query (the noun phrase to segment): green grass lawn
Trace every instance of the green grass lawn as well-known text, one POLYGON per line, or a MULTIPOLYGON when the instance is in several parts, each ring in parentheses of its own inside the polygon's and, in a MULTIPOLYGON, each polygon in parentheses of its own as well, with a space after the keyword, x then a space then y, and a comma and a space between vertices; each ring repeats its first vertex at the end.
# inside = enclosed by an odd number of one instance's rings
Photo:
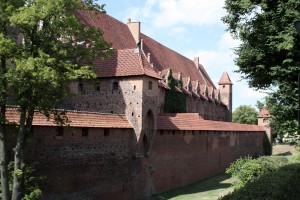
POLYGON ((215 176, 205 180, 200 181, 184 187, 172 190, 159 194, 155 195, 150 198, 146 199, 149 200, 215 200, 219 198, 220 197, 225 195, 231 191, 233 191, 233 186, 232 188, 231 184, 234 180, 229 175, 225 174, 221 174, 216 176, 215 176))
MULTIPOLYGON (((233 191, 232 183, 234 182, 234 179, 229 176, 231 175, 225 174, 220 174, 215 176, 186 186, 181 188, 179 188, 155 195, 150 198, 144 200, 216 200, 232 191, 233 191)), ((293 150, 295 148, 288 145, 279 145, 273 148, 274 154, 281 156, 286 156, 289 160, 290 163, 300 163, 300 156, 299 152, 293 150)))

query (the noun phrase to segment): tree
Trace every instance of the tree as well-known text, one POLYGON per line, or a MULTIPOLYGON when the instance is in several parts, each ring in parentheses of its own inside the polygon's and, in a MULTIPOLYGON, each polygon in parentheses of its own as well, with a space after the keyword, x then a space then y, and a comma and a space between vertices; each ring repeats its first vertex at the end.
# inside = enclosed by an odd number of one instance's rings
POLYGON ((186 112, 186 98, 184 92, 179 92, 176 90, 176 86, 181 89, 182 89, 182 82, 180 79, 177 84, 172 74, 172 70, 170 69, 167 75, 167 84, 170 88, 170 90, 166 90, 164 108, 164 112, 169 113, 181 113, 186 112))
POLYGON ((258 111, 260 111, 265 107, 265 103, 260 101, 257 101, 256 105, 255 106, 257 107, 258 111))
MULTIPOLYGON (((286 122, 289 124, 297 119, 298 99, 298 83, 297 76, 300 71, 300 38, 297 34, 293 24, 295 20, 300 18, 300 0, 245 0, 241 1, 237 0, 225 0, 225 8, 227 11, 227 15, 223 17, 223 21, 228 25, 228 29, 234 37, 240 39, 242 43, 235 51, 237 57, 235 62, 239 67, 238 72, 242 73, 244 78, 248 80, 250 86, 257 89, 276 88, 269 96, 269 109, 277 123, 286 122)), ((289 127, 293 129, 298 127, 289 127)))
MULTIPOLYGON (((14 160, 14 174, 12 194, 12 199, 17 200, 22 199, 22 183, 25 166, 23 153, 26 146, 25 139, 31 132, 34 112, 38 111, 49 117, 52 112, 58 120, 61 113, 55 112, 54 108, 59 105, 60 101, 68 92, 68 82, 73 79, 89 79, 95 77, 92 67, 92 62, 96 55, 103 58, 109 54, 109 46, 103 39, 102 32, 97 28, 85 26, 75 15, 80 10, 84 10, 87 12, 101 10, 104 6, 97 6, 92 0, 86 0, 84 5, 81 0, 18 0, 5 4, 0 4, 8 10, 5 22, 6 24, 6 30, 1 30, 0 37, 0 42, 4 41, 10 49, 17 49, 8 57, 1 47, 0 53, 2 60, 1 70, 2 84, 0 87, 1 91, 1 119, 2 119, 0 132, 6 135, 5 109, 8 91, 14 96, 12 103, 19 106, 20 116, 20 122, 18 126, 14 160), (13 31, 8 35, 3 33, 8 29, 13 31), (23 42, 16 42, 21 37, 23 42)), ((5 192, 8 188, 3 188, 2 195, 4 199, 9 199, 9 193, 5 192)), ((5 140, 3 139, 1 148, 1 157, 5 152, 5 140)), ((6 171, 8 162, 4 163, 3 156, 1 166, 3 162, 6 168, 1 169, 1 173, 6 171)))
POLYGON ((257 116, 258 114, 256 110, 251 106, 246 105, 242 105, 238 107, 237 107, 233 113, 233 120, 231 120, 235 123, 248 124, 257 124, 257 116))

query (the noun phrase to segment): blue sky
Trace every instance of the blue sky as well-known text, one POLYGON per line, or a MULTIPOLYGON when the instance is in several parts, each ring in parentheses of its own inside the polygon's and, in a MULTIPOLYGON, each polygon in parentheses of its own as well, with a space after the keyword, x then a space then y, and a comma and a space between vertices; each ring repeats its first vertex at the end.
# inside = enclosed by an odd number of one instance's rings
POLYGON ((241 75, 233 72, 239 68, 233 64, 234 54, 232 49, 240 44, 240 41, 233 40, 229 33, 226 32, 226 26, 222 23, 221 18, 227 13, 223 8, 224 4, 224 0, 156 0, 100 0, 99 4, 106 4, 106 10, 108 14, 126 24, 128 17, 132 20, 141 22, 141 31, 147 35, 168 47, 191 59, 199 56, 201 65, 202 64, 216 85, 221 77, 223 71, 227 71, 233 83, 233 110, 240 105, 250 105, 255 106, 257 100, 261 100, 265 97, 265 93, 249 88, 247 82, 241 79, 241 75))

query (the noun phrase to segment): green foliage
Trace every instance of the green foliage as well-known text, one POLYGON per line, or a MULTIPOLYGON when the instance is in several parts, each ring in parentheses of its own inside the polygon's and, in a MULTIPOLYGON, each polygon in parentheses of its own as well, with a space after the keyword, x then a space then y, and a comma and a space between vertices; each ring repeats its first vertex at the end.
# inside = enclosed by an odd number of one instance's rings
POLYGON ((296 144, 296 147, 295 147, 297 151, 300 151, 300 140, 298 140, 296 144))
POLYGON ((242 41, 241 45, 234 50, 237 56, 235 63, 239 68, 238 72, 243 74, 243 77, 248 80, 250 86, 258 89, 263 88, 276 89, 270 93, 269 101, 271 101, 268 106, 277 124, 283 125, 283 127, 278 126, 278 131, 284 131, 287 129, 296 129, 293 122, 289 122, 297 119, 298 99, 298 75, 300 71, 300 37, 297 33, 293 25, 296 20, 300 18, 300 0, 275 0, 271 1, 267 0, 258 1, 246 0, 241 1, 237 0, 225 0, 225 8, 228 14, 222 18, 227 25, 231 34, 242 41))
POLYGON ((257 116, 258 114, 256 110, 251 106, 246 105, 242 105, 238 107, 237 107, 233 113, 233 117, 232 121, 235 123, 248 124, 257 124, 257 116))
POLYGON ((300 163, 294 164, 286 164, 285 166, 279 167, 275 170, 273 170, 261 175, 261 176, 253 181, 247 183, 244 187, 233 192, 223 197, 222 200, 241 200, 239 199, 248 200, 252 200, 255 196, 255 199, 295 199, 299 199, 300 195, 300 186, 299 182, 300 178, 300 163))
MULTIPOLYGON (((170 88, 170 90, 166 90, 165 96, 164 111, 166 113, 182 113, 186 112, 186 99, 185 95, 183 91, 181 92, 176 91, 175 85, 176 87, 176 82, 172 75, 172 70, 170 70, 170 72, 168 75, 167 79, 167 83, 170 88)), ((180 88, 182 88, 182 82, 180 81, 178 81, 177 87, 180 88)))
POLYGON ((272 156, 272 146, 271 142, 270 142, 268 137, 266 133, 264 133, 263 138, 263 149, 264 155, 270 156, 271 154, 272 156))
POLYGON ((42 192, 39 186, 39 182, 44 180, 45 178, 44 176, 40 176, 36 175, 36 163, 34 163, 30 166, 26 166, 23 170, 20 170, 14 171, 14 163, 12 162, 10 162, 8 166, 9 173, 9 177, 10 191, 12 191, 12 188, 13 176, 23 176, 24 180, 24 187, 23 189, 24 197, 21 199, 26 200, 37 200, 41 198, 42 194, 42 192))
POLYGON ((258 101, 257 102, 255 106, 257 107, 257 108, 259 112, 264 108, 265 104, 264 102, 258 101))
MULTIPOLYGON (((4 108, 7 98, 7 93, 14 98, 9 102, 20 107, 20 123, 16 145, 15 153, 21 156, 15 156, 15 170, 14 183, 12 199, 20 199, 24 177, 24 173, 21 168, 24 159, 22 151, 26 137, 26 133, 30 133, 33 118, 34 110, 37 110, 47 116, 52 112, 64 96, 68 95, 68 83, 70 80, 85 79, 94 79, 96 76, 92 68, 93 61, 97 55, 100 60, 110 55, 109 49, 110 45, 104 41, 102 32, 97 28, 85 25, 78 17, 79 12, 88 12, 104 11, 104 6, 98 6, 94 0, 86 0, 84 5, 81 0, 0 0, 0 102, 0 106, 4 108)), ((36 191, 25 198, 32 198, 39 195, 39 191, 36 191)), ((9 194, 5 194, 4 199, 8 199, 9 194)), ((3 164, 1 159, 1 167, 8 164, 3 164)), ((64 119, 56 116, 55 119, 64 119)), ((5 141, 3 141, 2 146, 5 146, 5 141)), ((6 156, 1 154, 2 159, 6 156)))
POLYGON ((252 182, 259 179, 262 176, 270 172, 274 171, 283 166, 288 162, 287 158, 283 157, 261 157, 257 159, 253 159, 250 157, 244 157, 246 158, 241 158, 237 160, 233 163, 230 166, 226 171, 227 174, 230 174, 238 180, 233 183, 235 189, 239 189, 244 187, 247 183, 252 182))

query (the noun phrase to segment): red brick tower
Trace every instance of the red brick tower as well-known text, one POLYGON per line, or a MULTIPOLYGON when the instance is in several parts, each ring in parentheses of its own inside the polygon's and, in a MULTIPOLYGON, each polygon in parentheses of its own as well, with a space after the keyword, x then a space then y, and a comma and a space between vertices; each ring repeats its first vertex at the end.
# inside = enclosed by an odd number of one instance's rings
POLYGON ((258 119, 258 125, 263 126, 265 130, 269 140, 270 144, 272 144, 272 128, 270 126, 270 120, 272 116, 270 114, 268 109, 264 108, 263 108, 257 117, 258 119))
POLYGON ((226 105, 228 109, 228 113, 226 116, 226 121, 232 121, 232 85, 233 85, 231 81, 227 72, 225 72, 227 71, 223 72, 222 76, 218 84, 219 84, 220 94, 220 100, 226 105))

